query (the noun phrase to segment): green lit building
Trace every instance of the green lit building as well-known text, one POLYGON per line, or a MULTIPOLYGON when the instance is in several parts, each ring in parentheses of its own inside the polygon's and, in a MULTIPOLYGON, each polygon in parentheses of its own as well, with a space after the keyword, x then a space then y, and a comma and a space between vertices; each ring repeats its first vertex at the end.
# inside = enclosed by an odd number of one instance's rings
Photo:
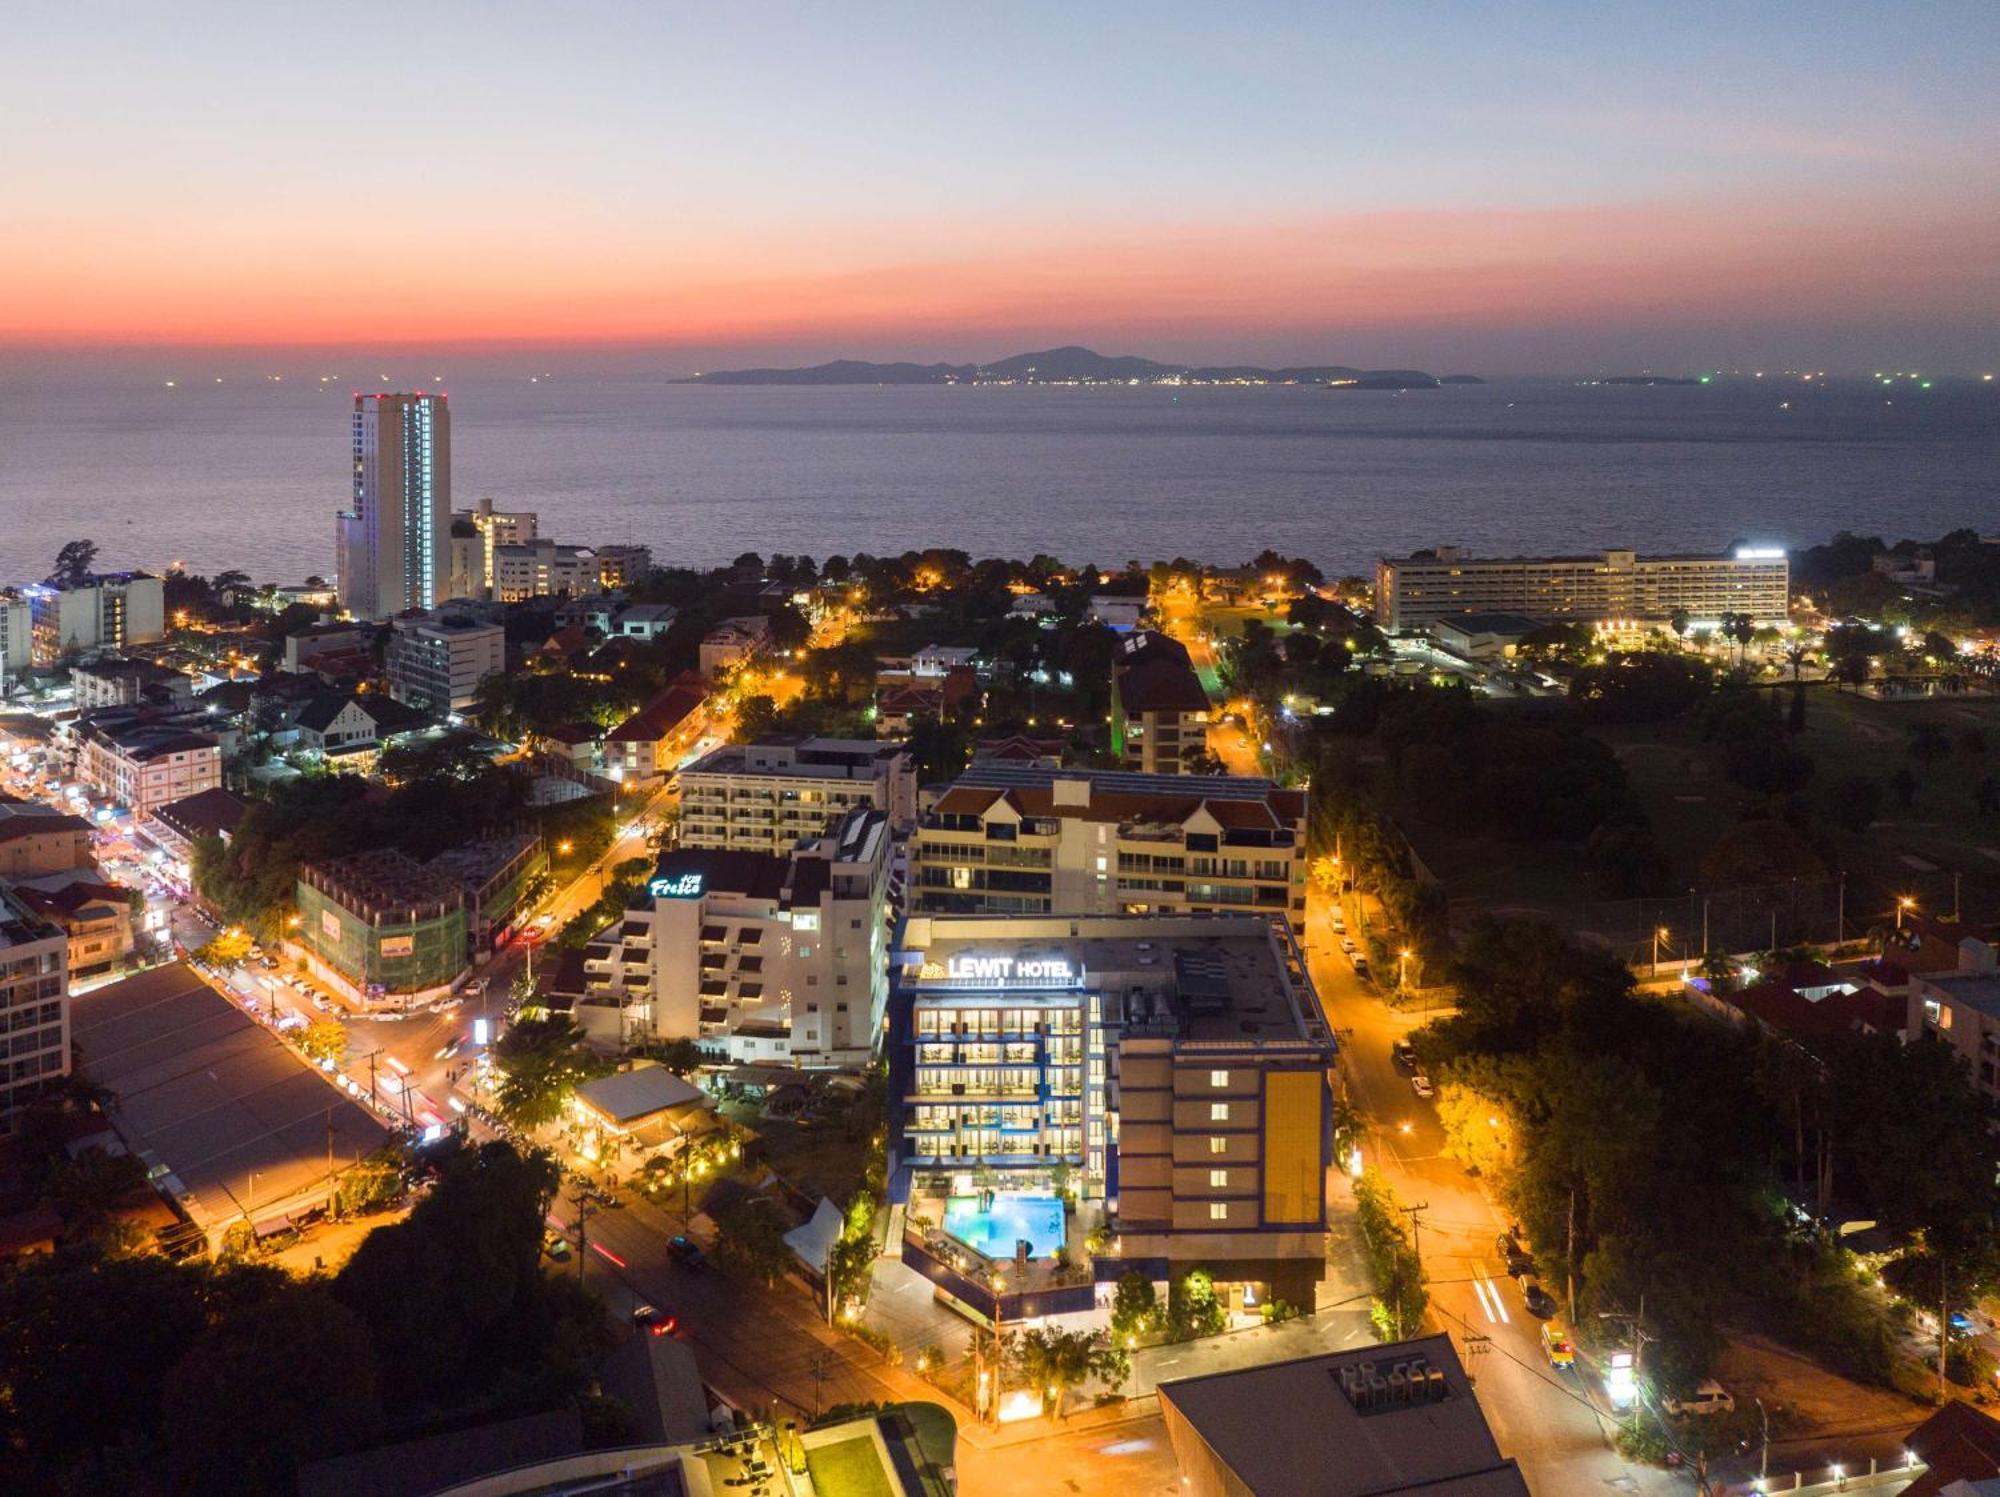
POLYGON ((312 974, 366 1008, 401 1009, 444 995, 464 977, 470 965, 469 924, 472 914, 465 886, 445 870, 419 862, 396 850, 378 850, 302 867, 297 886, 299 921, 293 935, 312 974))

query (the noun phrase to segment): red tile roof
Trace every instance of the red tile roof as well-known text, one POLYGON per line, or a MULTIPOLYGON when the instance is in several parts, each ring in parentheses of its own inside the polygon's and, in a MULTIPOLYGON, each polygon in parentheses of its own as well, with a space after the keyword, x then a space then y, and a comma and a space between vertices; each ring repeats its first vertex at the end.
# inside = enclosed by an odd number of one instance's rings
POLYGON ((677 683, 655 698, 637 713, 609 732, 606 742, 655 742, 664 739, 702 707, 706 699, 701 690, 677 683))
POLYGON ((1912 1431, 1903 1444, 1929 1468, 1899 1495, 1903 1497, 1935 1497, 1945 1487, 1957 1481, 1978 1481, 2000 1476, 2000 1422, 1965 1402, 1953 1400, 1938 1410, 1912 1431))

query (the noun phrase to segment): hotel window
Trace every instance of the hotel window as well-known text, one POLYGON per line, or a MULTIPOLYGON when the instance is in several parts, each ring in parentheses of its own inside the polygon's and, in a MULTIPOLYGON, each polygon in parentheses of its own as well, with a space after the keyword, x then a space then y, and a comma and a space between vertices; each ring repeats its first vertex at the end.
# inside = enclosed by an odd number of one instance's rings
POLYGON ((1211 1070, 1210 1083, 1212 1088, 1224 1088, 1228 1086, 1230 1074, 1227 1070, 1211 1070))
POLYGON ((1213 1155, 1220 1155, 1225 1153, 1227 1149, 1227 1138, 1216 1136, 1209 1136, 1209 1152, 1213 1155))
POLYGON ((1212 1169, 1209 1173, 1209 1183, 1212 1188, 1226 1188, 1228 1184, 1228 1169, 1212 1169))
POLYGON ((1225 1102, 1211 1103, 1211 1120, 1225 1122, 1229 1120, 1230 1112, 1230 1105, 1225 1102))
POLYGON ((1228 1204, 1221 1202, 1215 1202, 1210 1204, 1209 1216, 1212 1221, 1226 1221, 1228 1217, 1228 1204))

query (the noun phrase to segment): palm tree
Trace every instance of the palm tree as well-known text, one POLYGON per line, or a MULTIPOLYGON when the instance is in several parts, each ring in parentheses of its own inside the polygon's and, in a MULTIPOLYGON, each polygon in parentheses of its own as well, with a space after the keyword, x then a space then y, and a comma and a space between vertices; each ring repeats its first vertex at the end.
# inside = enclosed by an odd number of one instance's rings
POLYGON ((1785 647, 1784 656, 1791 667, 1795 684, 1799 681, 1803 663, 1810 657, 1810 652, 1803 644, 1795 642, 1785 647))

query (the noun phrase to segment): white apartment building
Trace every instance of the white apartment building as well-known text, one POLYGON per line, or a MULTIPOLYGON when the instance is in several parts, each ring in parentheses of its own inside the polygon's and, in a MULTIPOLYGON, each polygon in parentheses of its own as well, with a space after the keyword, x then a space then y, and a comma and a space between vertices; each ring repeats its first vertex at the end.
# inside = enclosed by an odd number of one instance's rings
POLYGON ((193 700, 194 680, 181 672, 147 662, 110 657, 73 667, 70 673, 74 706, 80 711, 150 702, 164 706, 186 706, 193 700))
POLYGON ((1441 547, 1405 558, 1382 558, 1377 564, 1376 621, 1389 632, 1422 629, 1442 618, 1461 613, 1512 613, 1543 621, 1665 621, 1678 612, 1710 621, 1726 613, 1746 613, 1759 623, 1783 623, 1789 616, 1789 568, 1786 553, 1779 548, 1741 547, 1730 554, 1641 556, 1629 549, 1612 549, 1597 554, 1542 558, 1476 558, 1455 547, 1441 547))
POLYGON ((0 1025, 8 1034, 5 1058, 0 1061, 0 1130, 12 1131, 17 1111, 47 1085, 67 1074, 70 1068, 70 1003, 67 994, 68 937, 62 929, 36 914, 5 888, 0 886, 0 1025))
POLYGON ((131 810, 136 821, 145 822, 160 806, 221 786, 222 743, 214 736, 141 717, 80 718, 75 728, 77 744, 76 776, 104 797, 131 810))
POLYGON ((600 571, 593 552, 587 547, 560 544, 544 537, 518 543, 492 546, 491 596, 503 603, 518 603, 530 598, 565 594, 575 596, 597 589, 600 571))
POLYGON ((128 645, 160 640, 165 634, 164 581, 142 573, 100 575, 81 587, 60 588, 39 584, 22 589, 29 605, 33 658, 36 664, 52 664, 71 654, 101 650, 119 651, 128 645))
POLYGON ((491 598, 496 584, 496 550, 502 546, 518 546, 533 543, 538 537, 538 516, 536 512, 511 512, 496 510, 490 497, 480 499, 473 510, 457 512, 456 518, 470 522, 480 540, 480 560, 473 579, 473 597, 491 598))
POLYGON ((435 616, 394 620, 385 658, 385 671, 393 699, 421 710, 441 713, 462 711, 474 705, 480 683, 505 668, 505 631, 499 624, 484 624, 460 615, 443 614, 435 616))
POLYGON ((912 758, 903 742, 774 736, 751 743, 720 747, 681 771, 681 843, 687 847, 749 850, 784 856, 803 839, 817 838, 852 809, 865 807, 885 813, 893 827, 909 827, 916 816, 916 779, 912 758))
POLYGON ((1051 770, 1028 764, 985 762, 972 764, 922 817, 909 842, 912 913, 1109 914, 1260 912, 1304 923, 1307 793, 1255 778, 1051 770))
POLYGON ((641 901, 585 950, 586 993, 576 1016, 594 1042, 613 1046, 639 1038, 692 1037, 740 1062, 783 1060, 806 1066, 856 1065, 870 1058, 882 1028, 888 995, 887 942, 890 835, 886 816, 872 809, 854 809, 817 842, 782 857, 760 852, 680 847, 663 855, 641 901))
POLYGON ((341 605, 356 618, 379 620, 415 608, 431 608, 446 600, 451 584, 450 425, 446 396, 421 393, 355 395, 352 418, 352 505, 336 517, 336 561, 341 605))
POLYGON ((31 608, 27 598, 15 592, 0 593, 0 689, 4 689, 4 676, 27 671, 33 663, 33 633, 31 608))
POLYGON ((609 544, 595 546, 594 551, 599 570, 597 586, 607 590, 624 588, 646 580, 654 570, 650 547, 638 544, 609 544))

